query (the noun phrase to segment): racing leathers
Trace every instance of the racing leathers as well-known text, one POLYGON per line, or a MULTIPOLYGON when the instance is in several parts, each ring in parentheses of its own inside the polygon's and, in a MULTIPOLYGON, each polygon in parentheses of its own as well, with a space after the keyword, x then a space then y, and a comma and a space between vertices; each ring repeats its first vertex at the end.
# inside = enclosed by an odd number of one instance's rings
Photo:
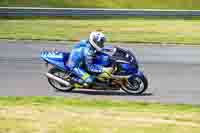
POLYGON ((73 73, 73 74, 77 76, 72 78, 75 82, 81 83, 79 84, 85 83, 92 84, 94 80, 94 76, 93 76, 88 73, 87 73, 85 69, 87 69, 88 72, 95 73, 99 74, 104 72, 104 67, 100 65, 96 64, 94 64, 94 60, 96 52, 94 48, 90 45, 88 41, 84 40, 83 40, 74 46, 70 54, 67 64, 66 64, 73 73))

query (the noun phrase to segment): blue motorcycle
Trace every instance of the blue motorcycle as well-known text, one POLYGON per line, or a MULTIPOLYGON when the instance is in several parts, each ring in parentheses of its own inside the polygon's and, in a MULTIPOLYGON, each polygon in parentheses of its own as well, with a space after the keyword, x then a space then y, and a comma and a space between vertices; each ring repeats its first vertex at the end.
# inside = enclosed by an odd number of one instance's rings
MULTIPOLYGON (((129 94, 142 94, 148 87, 148 81, 147 79, 141 71, 139 71, 138 63, 134 55, 131 51, 124 48, 118 47, 106 46, 108 47, 103 48, 102 52, 97 53, 94 63, 95 62, 96 64, 100 64, 106 67, 110 67, 110 66, 114 67, 114 71, 112 73, 109 78, 99 77, 99 75, 95 75, 96 79, 95 78, 95 83, 89 86, 86 86, 82 85, 81 88, 94 89, 103 89, 118 90, 122 89, 123 90, 129 94)), ((58 51, 42 51, 40 56, 46 63, 47 64, 51 64, 52 67, 49 70, 46 74, 46 75, 51 86, 60 91, 64 91, 68 92, 76 88, 76 86, 74 86, 74 82, 71 80, 73 76, 75 76, 66 65, 66 63, 68 59, 70 53, 58 51)))

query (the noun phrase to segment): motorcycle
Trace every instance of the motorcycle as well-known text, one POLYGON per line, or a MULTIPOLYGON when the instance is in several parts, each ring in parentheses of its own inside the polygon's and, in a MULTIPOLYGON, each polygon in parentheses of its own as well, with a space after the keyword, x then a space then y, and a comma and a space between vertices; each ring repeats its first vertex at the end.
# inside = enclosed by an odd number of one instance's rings
MULTIPOLYGON (((100 77, 100 79, 97 74, 95 80, 95 81, 96 82, 89 86, 80 85, 82 89, 101 89, 106 90, 104 89, 115 90, 122 90, 129 94, 142 94, 148 87, 148 81, 144 74, 140 71, 139 70, 138 62, 135 57, 133 53, 129 50, 124 48, 118 47, 108 46, 103 48, 102 52, 97 52, 96 57, 94 61, 95 64, 99 64, 106 67, 114 67, 114 71, 110 74, 109 78, 100 77)), ((70 54, 69 52, 55 51, 47 51, 45 50, 41 52, 40 57, 45 61, 47 65, 50 64, 52 66, 45 75, 46 75, 47 78, 50 85, 54 88, 60 91, 64 91, 67 92, 71 91, 76 88, 74 85, 75 84, 71 79, 75 76, 71 70, 67 67, 66 63, 70 54)))

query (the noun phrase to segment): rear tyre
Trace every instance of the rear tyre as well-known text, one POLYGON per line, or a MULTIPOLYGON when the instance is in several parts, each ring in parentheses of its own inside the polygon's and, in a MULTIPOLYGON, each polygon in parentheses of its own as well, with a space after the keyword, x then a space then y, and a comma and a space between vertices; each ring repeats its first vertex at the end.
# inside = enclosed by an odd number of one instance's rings
MULTIPOLYGON (((65 92, 69 92, 73 90, 73 87, 71 86, 67 86, 56 81, 52 79, 48 78, 48 81, 50 85, 54 88, 59 91, 65 92)), ((55 76, 62 78, 63 78, 64 75, 66 75, 65 72, 59 69, 54 67, 55 68, 51 68, 48 72, 54 75, 55 76)))
POLYGON ((127 83, 125 83, 122 87, 123 90, 129 94, 138 95, 143 93, 148 87, 148 81, 146 77, 145 76, 143 77, 136 76, 132 78, 127 81, 127 83))

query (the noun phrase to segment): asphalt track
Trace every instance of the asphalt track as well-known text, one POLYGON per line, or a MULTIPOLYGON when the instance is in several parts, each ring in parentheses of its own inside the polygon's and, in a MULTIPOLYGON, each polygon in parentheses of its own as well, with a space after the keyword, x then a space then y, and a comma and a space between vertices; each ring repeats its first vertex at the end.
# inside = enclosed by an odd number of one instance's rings
MULTIPOLYGON (((63 96, 68 97, 91 98, 105 98, 112 99, 144 101, 153 102, 170 103, 193 104, 200 104, 200 47, 194 46, 178 46, 172 45, 168 46, 148 45, 126 45, 122 45, 129 48, 133 50, 139 60, 141 69, 149 79, 149 87, 145 94, 138 96, 127 95, 125 92, 105 91, 79 90, 75 90, 69 93, 57 92, 48 84, 46 79, 43 73, 47 71, 42 60, 40 60, 39 56, 41 48, 51 49, 56 48, 59 50, 68 51, 71 49, 72 43, 68 42, 64 42, 24 41, 14 41, 0 40, 0 96, 63 96)), ((117 45, 121 45, 123 44, 114 44, 117 45)))

